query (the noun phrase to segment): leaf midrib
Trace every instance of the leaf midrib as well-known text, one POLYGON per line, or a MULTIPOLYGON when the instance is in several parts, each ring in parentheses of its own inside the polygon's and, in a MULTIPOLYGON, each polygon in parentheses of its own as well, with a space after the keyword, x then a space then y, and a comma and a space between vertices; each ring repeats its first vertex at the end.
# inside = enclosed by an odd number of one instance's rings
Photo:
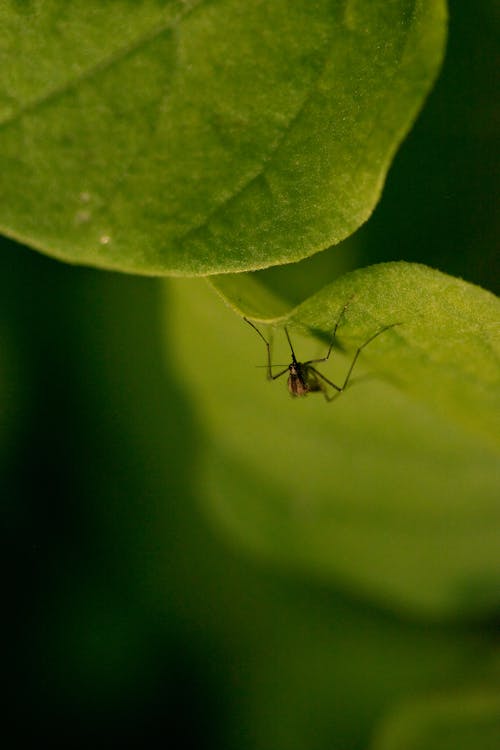
POLYGON ((15 124, 28 114, 32 113, 56 101, 84 83, 89 81, 130 57, 159 38, 164 34, 172 31, 187 17, 202 6, 206 0, 195 0, 194 4, 179 12, 167 22, 156 26, 143 33, 132 42, 82 71, 79 75, 75 75, 63 85, 49 91, 21 107, 11 115, 0 122, 0 131, 5 129, 15 124))

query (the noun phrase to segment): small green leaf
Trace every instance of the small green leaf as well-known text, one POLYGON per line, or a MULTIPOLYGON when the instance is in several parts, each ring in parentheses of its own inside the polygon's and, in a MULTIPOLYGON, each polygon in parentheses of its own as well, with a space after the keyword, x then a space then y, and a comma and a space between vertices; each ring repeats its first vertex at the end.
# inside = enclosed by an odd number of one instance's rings
POLYGON ((397 323, 396 327, 384 335, 386 340, 396 342, 389 349, 381 340, 362 356, 369 358, 372 367, 402 390, 434 410, 499 444, 500 384, 500 302, 494 295, 478 287, 421 265, 399 262, 377 265, 355 271, 330 284, 294 310, 288 321, 321 334, 327 340, 338 311, 345 302, 350 300, 346 318, 349 323, 342 330, 342 340, 352 351, 371 332, 385 325, 397 323))
POLYGON ((333 246, 327 250, 316 254, 297 263, 274 266, 259 271, 223 274, 210 276, 209 281, 216 290, 229 304, 239 314, 263 321, 274 321, 287 315, 298 305, 324 286, 326 279, 333 279, 359 266, 359 235, 355 234, 346 240, 339 246, 333 246))
MULTIPOLYGON (((331 580, 399 609, 442 617, 485 613, 497 607, 500 563, 500 529, 498 433, 496 419, 499 409, 499 301, 486 291, 423 266, 394 262, 349 273, 296 308, 286 319, 299 360, 325 356, 331 330, 342 306, 351 300, 337 335, 345 355, 336 352, 317 368, 336 383, 342 383, 356 348, 383 325, 401 323, 376 339, 363 351, 355 370, 352 387, 330 404, 318 394, 292 400, 287 394, 286 375, 275 382, 265 382, 266 347, 253 330, 223 306, 201 281, 180 282, 174 287, 178 301, 174 317, 182 377, 194 390, 208 435, 200 488, 211 514, 231 538, 260 557, 331 580), (299 330, 317 333, 319 340, 299 335, 299 330)), ((274 333, 273 361, 286 368, 291 355, 280 325, 274 333)))
POLYGON ((437 73, 444 50, 445 0, 341 0, 244 2, 240 0, 169 2, 115 0, 111 3, 54 0, 48 4, 5 2, 0 10, 3 79, 0 91, 0 226, 3 232, 51 255, 68 261, 148 274, 202 274, 255 269, 304 258, 350 235, 370 215, 379 197, 392 156, 411 125, 437 73))
MULTIPOLYGON (((223 274, 209 277, 209 281, 222 298, 227 302, 240 314, 259 320, 274 320, 284 317, 293 309, 293 305, 287 302, 277 293, 262 283, 255 272, 245 272, 236 274, 223 274)), ((286 268, 286 266, 280 266, 276 268, 286 268)))

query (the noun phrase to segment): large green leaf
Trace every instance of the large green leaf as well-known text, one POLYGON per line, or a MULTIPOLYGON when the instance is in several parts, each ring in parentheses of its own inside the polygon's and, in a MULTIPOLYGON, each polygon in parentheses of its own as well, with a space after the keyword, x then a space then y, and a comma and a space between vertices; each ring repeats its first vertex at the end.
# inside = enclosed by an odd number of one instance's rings
POLYGON ((445 37, 445 0, 317 0, 250 2, 244 0, 141 2, 84 0, 19 3, 11 0, 0 7, 2 80, 0 86, 0 226, 3 232, 47 253, 69 261, 142 273, 198 274, 253 269, 303 258, 351 234, 370 214, 379 197, 392 156, 410 126, 439 68, 445 37))
MULTIPOLYGON (((234 540, 264 557, 295 568, 308 570, 401 608, 440 616, 483 612, 497 606, 500 563, 499 459, 497 451, 499 304, 495 297, 479 288, 419 265, 397 263, 371 267, 344 276, 298 307, 287 319, 298 357, 304 359, 324 356, 331 328, 344 302, 351 300, 337 335, 348 356, 335 353, 330 362, 318 365, 326 376, 341 384, 356 347, 383 325, 399 322, 364 349, 355 372, 353 387, 330 404, 317 394, 293 401, 286 395, 286 376, 272 384, 265 381, 265 369, 254 369, 266 361, 266 348, 255 332, 220 303, 202 281, 178 282, 177 346, 185 377, 198 397, 209 437, 201 486, 211 513, 234 540), (323 339, 315 342, 298 335, 299 325, 323 339)), ((285 366, 291 359, 282 331, 276 330, 274 361, 285 366)))

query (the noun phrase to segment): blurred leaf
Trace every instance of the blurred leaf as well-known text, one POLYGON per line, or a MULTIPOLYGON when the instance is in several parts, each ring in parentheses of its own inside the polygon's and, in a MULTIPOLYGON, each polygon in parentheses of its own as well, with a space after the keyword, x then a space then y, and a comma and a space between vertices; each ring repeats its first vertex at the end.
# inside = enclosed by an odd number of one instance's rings
POLYGON ((368 748, 375 729, 387 714, 417 695, 455 690, 457 686, 481 680, 494 655, 493 633, 473 633, 462 628, 427 626, 381 615, 376 609, 348 606, 331 590, 311 586, 303 587, 303 592, 295 585, 293 589, 295 607, 285 607, 282 595, 275 597, 276 606, 269 618, 275 620, 262 635, 261 658, 251 665, 257 673, 253 678, 255 707, 249 725, 257 740, 251 744, 252 749, 283 748, 290 750, 330 750, 334 748, 353 750, 368 748))
POLYGON ((3 232, 56 257, 80 263, 143 273, 199 274, 254 269, 303 258, 343 239, 368 218, 378 200, 391 159, 414 119, 436 75, 443 52, 445 32, 445 0, 352 0, 249 3, 227 0, 215 4, 200 2, 81 2, 20 3, 11 1, 0 10, 3 70, 9 70, 0 92, 0 175, 0 222, 3 232))
MULTIPOLYGON (((86 738, 111 733, 109 746, 130 745, 130 736, 155 741, 162 726, 170 746, 305 750, 340 747, 344 750, 366 748, 375 723, 403 701, 487 679, 495 662, 494 628, 434 627, 392 617, 369 606, 334 594, 330 586, 314 586, 299 577, 278 575, 222 545, 200 517, 192 494, 200 443, 191 405, 172 373, 176 353, 167 336, 162 345, 157 281, 73 269, 6 243, 0 256, 4 319, 22 364, 18 371, 30 382, 33 396, 26 411, 33 425, 15 445, 17 473, 1 485, 17 514, 9 519, 12 579, 18 597, 8 611, 22 611, 24 625, 12 640, 16 675, 23 679, 16 736, 43 737, 86 738), (161 345, 166 347, 166 367, 161 366, 161 345), (186 730, 186 711, 193 720, 186 730)), ((202 373, 211 365, 204 360, 203 329, 191 329, 185 335, 196 346, 189 367, 179 373, 188 383, 192 366, 202 373)), ((254 348, 246 327, 232 315, 237 336, 254 348)), ((267 386, 244 359, 245 373, 256 374, 259 395, 267 386)), ((171 309, 166 299, 165 309, 168 322, 188 310, 171 309)), ((218 387, 227 386, 225 369, 218 371, 218 387)), ((272 398, 291 405, 278 387, 272 398)), ((226 333, 213 315, 214 332, 226 333)))
MULTIPOLYGON (((487 612, 498 605, 500 508, 498 502, 498 454, 493 447, 498 342, 493 325, 499 318, 496 298, 481 289, 423 267, 406 264, 387 264, 346 275, 297 308, 288 321, 318 332, 325 341, 320 344, 292 335, 299 360, 324 356, 327 337, 342 305, 356 292, 339 331, 340 344, 349 348, 348 358, 336 353, 321 369, 333 382, 342 382, 356 347, 382 325, 402 321, 366 348, 355 371, 353 388, 329 405, 318 395, 292 401, 287 396, 285 378, 273 384, 265 382, 265 369, 254 369, 267 361, 264 343, 240 320, 228 313, 199 281, 178 283, 176 333, 182 375, 193 387, 209 436, 200 486, 213 515, 235 541, 260 555, 298 569, 302 568, 400 608, 440 616, 487 612), (368 363, 373 375, 362 374, 368 363)), ((273 361, 286 366, 291 356, 280 333, 273 361)))
POLYGON ((484 689, 485 690, 453 695, 432 696, 427 699, 413 702, 401 709, 385 726, 373 746, 373 750, 497 750, 500 745, 500 691, 484 689))

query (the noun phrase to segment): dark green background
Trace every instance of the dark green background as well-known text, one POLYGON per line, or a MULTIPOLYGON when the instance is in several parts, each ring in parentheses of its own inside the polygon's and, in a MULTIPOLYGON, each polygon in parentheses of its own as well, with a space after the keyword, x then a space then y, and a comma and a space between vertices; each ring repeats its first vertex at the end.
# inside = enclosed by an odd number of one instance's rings
MULTIPOLYGON (((38 745, 42 738, 88 743, 107 737, 113 747, 126 740, 144 748, 159 736, 163 746, 194 748, 350 749, 367 747, 380 721, 400 703, 424 695, 489 684, 496 622, 443 624, 405 621, 343 593, 261 567, 225 546, 200 513, 192 482, 198 450, 197 416, 174 360, 164 375, 162 311, 167 283, 75 268, 56 263, 5 240, 0 253, 0 468, 6 532, 6 621, 7 684, 14 704, 8 711, 19 738, 38 745)), ((417 260, 496 291, 494 193, 495 159, 494 62, 498 27, 493 3, 468 4, 452 1, 449 46, 443 73, 424 110, 391 169, 381 203, 361 234, 359 265, 393 259, 417 260)))

